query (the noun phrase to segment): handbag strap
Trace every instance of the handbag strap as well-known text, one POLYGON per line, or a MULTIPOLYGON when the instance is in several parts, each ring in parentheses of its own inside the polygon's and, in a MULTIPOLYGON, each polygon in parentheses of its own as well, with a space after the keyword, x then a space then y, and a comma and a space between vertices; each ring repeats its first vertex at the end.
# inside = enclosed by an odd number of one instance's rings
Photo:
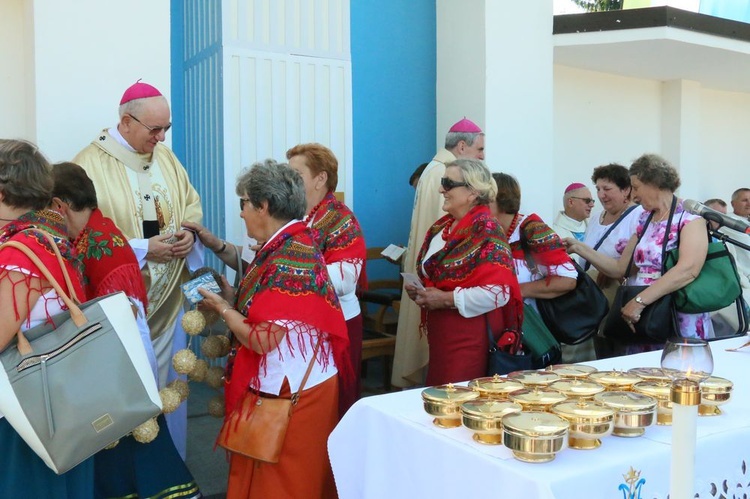
POLYGON ((235 246, 237 269, 235 274, 234 283, 234 288, 237 289, 241 280, 243 276, 242 251, 235 246))
MULTIPOLYGON (((595 252, 600 247, 610 234, 627 216, 630 213, 636 208, 636 204, 626 209, 614 223, 610 225, 608 229, 601 237, 596 244, 592 248, 595 252)), ((583 270, 588 271, 591 265, 587 260, 583 270)))
POLYGON ((540 274, 538 267, 532 256, 530 250, 529 252, 528 240, 523 227, 519 227, 519 239, 522 250, 524 254, 524 259, 530 272, 533 274, 540 274))
MULTIPOLYGON (((676 206, 677 198, 673 194, 669 216, 662 244, 662 266, 661 273, 664 274, 665 266, 665 261, 666 247, 668 240, 673 216, 676 206)), ((653 217, 653 210, 647 218, 642 231, 639 234, 623 278, 623 283, 630 275, 636 249, 647 229, 653 217)))
POLYGON ((308 379, 315 361, 322 339, 319 339, 315 347, 313 352, 312 357, 309 363, 305 374, 300 385, 299 389, 296 393, 292 394, 291 401, 293 406, 297 405, 298 402, 301 397, 301 394, 308 379))
MULTIPOLYGON (((0 249, 7 247, 13 247, 24 253, 39 269, 42 274, 52 286, 68 308, 72 320, 77 327, 81 327, 88 321, 83 312, 73 300, 68 296, 48 269, 27 245, 17 241, 8 241, 0 245, 0 249)), ((17 333, 17 347, 20 354, 27 355, 33 351, 30 344, 20 329, 17 333)), ((64 266, 64 263, 60 260, 64 275, 67 275, 67 271, 64 266)), ((52 244, 55 248, 57 244, 52 244)), ((61 254, 58 258, 62 259, 61 254)), ((69 283, 69 275, 67 279, 69 283)))

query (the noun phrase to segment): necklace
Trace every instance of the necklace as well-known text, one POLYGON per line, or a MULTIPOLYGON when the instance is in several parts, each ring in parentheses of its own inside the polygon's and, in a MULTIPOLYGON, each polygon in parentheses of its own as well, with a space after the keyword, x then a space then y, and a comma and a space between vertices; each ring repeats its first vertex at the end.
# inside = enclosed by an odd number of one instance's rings
POLYGON ((510 225, 509 226, 505 233, 506 239, 508 241, 509 241, 511 236, 515 230, 517 224, 520 217, 520 213, 516 213, 513 218, 510 225))

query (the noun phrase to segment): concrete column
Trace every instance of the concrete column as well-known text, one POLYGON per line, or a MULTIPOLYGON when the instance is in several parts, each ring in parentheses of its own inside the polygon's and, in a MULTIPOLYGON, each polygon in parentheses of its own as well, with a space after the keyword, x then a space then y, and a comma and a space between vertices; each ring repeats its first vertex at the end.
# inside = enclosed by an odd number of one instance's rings
POLYGON ((522 190, 522 212, 537 212, 550 224, 553 218, 553 205, 558 193, 553 192, 553 48, 552 31, 553 13, 552 0, 539 0, 524 2, 489 0, 472 0, 459 2, 452 0, 437 0, 437 61, 437 136, 439 145, 451 123, 465 115, 478 123, 486 132, 486 160, 491 170, 513 174, 519 180, 522 190))
POLYGON ((703 191, 701 178, 705 173, 700 164, 701 152, 701 139, 700 135, 701 123, 701 86, 699 82, 684 80, 672 80, 663 83, 662 92, 662 123, 661 127, 662 141, 662 153, 664 157, 675 165, 679 172, 682 185, 679 192, 685 192, 684 196, 689 198, 703 191))

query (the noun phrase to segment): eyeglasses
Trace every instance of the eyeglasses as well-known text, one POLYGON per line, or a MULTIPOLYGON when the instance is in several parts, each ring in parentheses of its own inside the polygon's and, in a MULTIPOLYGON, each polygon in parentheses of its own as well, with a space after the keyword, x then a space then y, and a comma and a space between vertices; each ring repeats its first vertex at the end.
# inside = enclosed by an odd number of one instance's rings
POLYGON ((442 187, 445 191, 449 191, 456 187, 466 187, 469 185, 465 182, 458 182, 446 177, 442 177, 440 182, 442 187))
POLYGON ((172 124, 170 123, 164 127, 160 126, 153 127, 145 124, 131 114, 127 114, 132 118, 138 123, 147 129, 148 129, 150 134, 154 136, 158 135, 162 132, 166 133, 171 128, 172 124))
POLYGON ((244 208, 245 204, 250 202, 250 199, 248 198, 244 198, 240 197, 239 200, 240 205, 240 209, 241 211, 245 209, 244 208))
POLYGON ((587 204, 595 204, 595 199, 591 198, 586 198, 573 196, 569 196, 574 199, 578 199, 583 201, 587 204))

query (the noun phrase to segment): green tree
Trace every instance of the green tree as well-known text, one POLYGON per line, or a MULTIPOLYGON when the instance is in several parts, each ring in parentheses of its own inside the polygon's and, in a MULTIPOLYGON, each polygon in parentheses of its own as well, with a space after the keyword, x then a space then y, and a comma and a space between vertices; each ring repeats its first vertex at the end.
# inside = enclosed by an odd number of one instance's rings
POLYGON ((621 10, 622 8, 623 0, 573 0, 574 3, 588 12, 593 12, 617 10, 621 10))

